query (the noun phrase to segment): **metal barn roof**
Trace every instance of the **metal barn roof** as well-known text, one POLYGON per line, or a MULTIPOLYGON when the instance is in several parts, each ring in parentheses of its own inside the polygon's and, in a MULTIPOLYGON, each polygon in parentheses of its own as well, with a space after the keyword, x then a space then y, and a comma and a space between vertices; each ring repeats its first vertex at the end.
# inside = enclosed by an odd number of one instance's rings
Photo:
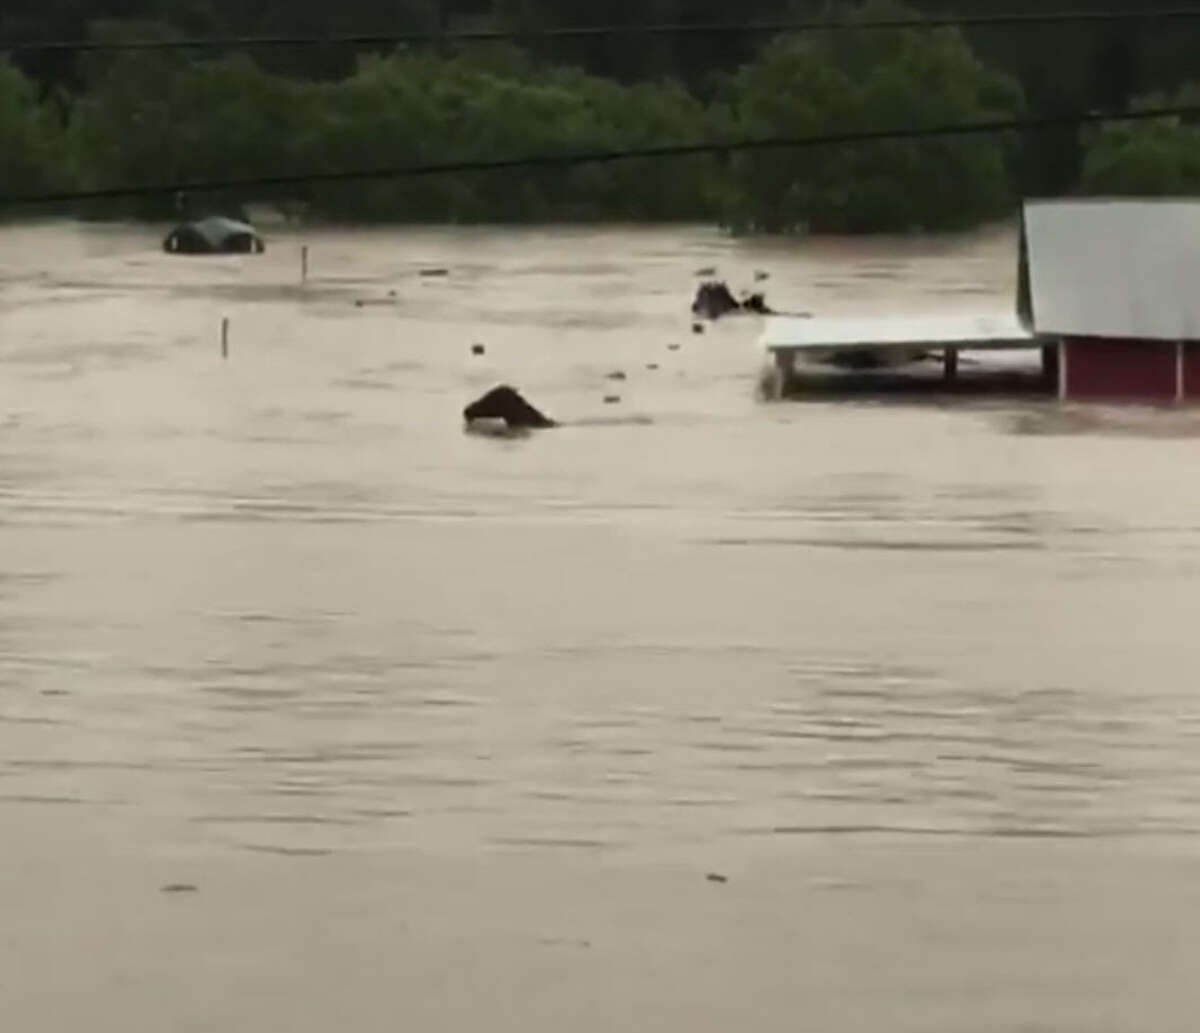
POLYGON ((1011 313, 979 314, 940 314, 930 315, 806 318, 779 316, 768 319, 759 343, 769 351, 933 346, 985 349, 1033 347, 1033 334, 1011 313))
POLYGON ((1026 244, 1028 285, 1034 328, 1038 334, 1175 340, 1200 338, 1200 200, 1150 200, 1084 199, 1025 203, 1023 229, 1026 244))

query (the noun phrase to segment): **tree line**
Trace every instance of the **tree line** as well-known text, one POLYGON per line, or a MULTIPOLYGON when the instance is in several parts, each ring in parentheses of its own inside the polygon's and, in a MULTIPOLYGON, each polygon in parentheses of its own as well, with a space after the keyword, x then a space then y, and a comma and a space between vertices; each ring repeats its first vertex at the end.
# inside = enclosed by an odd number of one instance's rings
MULTIPOLYGON (((1196 102, 1200 20, 1135 32, 1127 25, 1058 25, 1016 29, 866 29, 763 38, 621 34, 575 41, 537 37, 549 26, 595 24, 596 5, 560 0, 247 0, 125 0, 121 20, 84 21, 74 0, 5 0, 0 40, 71 38, 114 40, 197 36, 425 32, 501 26, 520 34, 510 43, 374 48, 319 47, 191 56, 174 51, 20 52, 0 62, 0 195, 196 180, 246 178, 601 149, 612 150, 750 137, 803 136, 1009 118, 1045 112, 1196 102)), ((345 183, 328 182, 189 200, 216 209, 264 200, 320 220, 498 222, 561 220, 703 220, 744 231, 894 231, 959 229, 1005 214, 1023 193, 1193 193, 1200 189, 1200 129, 1178 119, 1007 135, 885 141, 867 144, 345 183)), ((915 14, 894 0, 848 5, 741 0, 738 21, 840 16, 858 23, 915 14)), ((708 0, 609 0, 603 18, 609 24, 730 21, 732 15, 708 0)), ((80 214, 171 218, 189 199, 150 194, 133 202, 90 204, 80 214)))

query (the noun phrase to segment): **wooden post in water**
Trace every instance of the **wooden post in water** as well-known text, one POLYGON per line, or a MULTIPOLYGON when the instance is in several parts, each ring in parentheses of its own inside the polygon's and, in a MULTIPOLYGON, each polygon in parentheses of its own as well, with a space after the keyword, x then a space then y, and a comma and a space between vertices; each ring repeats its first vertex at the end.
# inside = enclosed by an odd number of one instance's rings
POLYGON ((301 281, 302 285, 307 282, 308 270, 308 261, 309 249, 307 243, 301 247, 301 281))
POLYGON ((944 366, 943 374, 945 382, 952 382, 957 379, 958 369, 958 348, 949 347, 944 350, 943 357, 944 366))
POLYGON ((228 359, 228 345, 229 327, 230 321, 228 317, 223 317, 221 328, 221 354, 223 359, 228 359))

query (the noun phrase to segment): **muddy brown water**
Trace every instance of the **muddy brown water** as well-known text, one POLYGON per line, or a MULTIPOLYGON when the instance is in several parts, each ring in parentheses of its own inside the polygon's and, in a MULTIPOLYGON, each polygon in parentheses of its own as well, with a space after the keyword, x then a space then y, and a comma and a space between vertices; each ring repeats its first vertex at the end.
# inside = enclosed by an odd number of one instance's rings
POLYGON ((24 1031, 497 1029, 1094 1031, 1193 1030, 1200 811, 1200 486, 1195 477, 1200 419, 1190 413, 1004 401, 760 403, 755 319, 729 319, 694 337, 687 306, 702 266, 747 289, 764 268, 769 302, 822 314, 1010 307, 1017 249, 1011 227, 953 238, 737 242, 700 229, 269 230, 266 255, 208 259, 162 255, 154 228, 63 224, 0 228, 0 908, 0 1007, 24 1031), (461 406, 504 379, 568 427, 510 440, 463 434, 461 406), (299 285, 300 245, 310 246, 310 282, 299 285), (220 358, 221 319, 230 319, 229 359, 220 358))

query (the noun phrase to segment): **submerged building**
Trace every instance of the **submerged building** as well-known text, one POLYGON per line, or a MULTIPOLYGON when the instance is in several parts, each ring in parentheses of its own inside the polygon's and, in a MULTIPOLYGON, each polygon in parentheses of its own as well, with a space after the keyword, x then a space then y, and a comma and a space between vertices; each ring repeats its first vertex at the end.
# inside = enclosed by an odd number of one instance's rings
POLYGON ((1026 203, 1023 213, 1018 307, 1021 318, 1043 342, 1058 349, 1058 395, 1066 399, 1165 402, 1200 398, 1200 200, 1078 200, 1026 203))
POLYGON ((982 390, 1033 390, 1065 399, 1159 403, 1200 399, 1200 199, 1074 199, 1062 201, 1029 201, 1023 206, 1019 239, 1017 299, 1010 313, 849 318, 769 317, 760 342, 774 360, 776 391, 786 392, 798 378, 797 362, 836 371, 839 388, 880 383, 883 370, 890 381, 945 390, 969 386, 959 375, 960 352, 1031 351, 1041 358, 1023 377, 1010 370, 969 381, 982 390), (941 362, 930 377, 930 358, 941 362))

